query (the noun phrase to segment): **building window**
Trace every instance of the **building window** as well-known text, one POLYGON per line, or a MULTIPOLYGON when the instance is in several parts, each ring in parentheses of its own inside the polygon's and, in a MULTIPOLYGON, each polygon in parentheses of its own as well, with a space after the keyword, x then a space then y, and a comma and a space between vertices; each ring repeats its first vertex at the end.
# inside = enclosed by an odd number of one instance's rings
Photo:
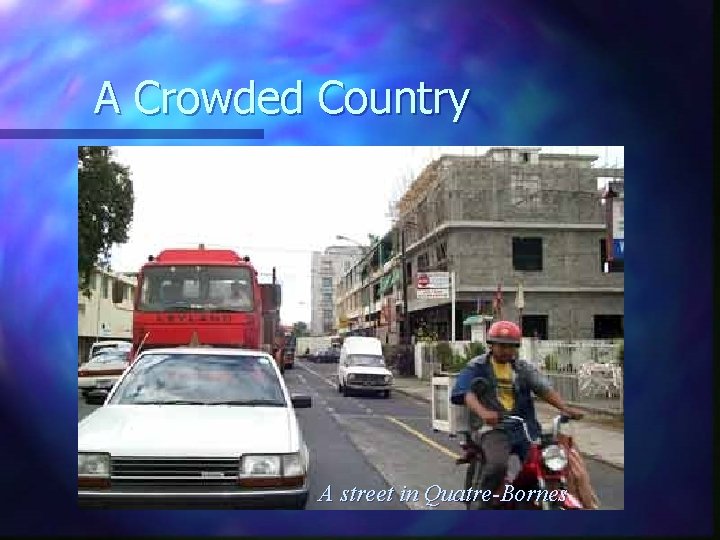
POLYGON ((78 312, 80 316, 84 316, 86 311, 86 305, 84 304, 78 304, 78 312))
POLYGON ((594 339, 612 339, 623 338, 624 334, 624 315, 594 315, 594 339))
POLYGON ((446 242, 440 242, 436 247, 436 256, 437 262, 442 262, 446 260, 447 256, 447 249, 446 242))
POLYGON ((543 265, 542 238, 530 237, 513 237, 512 241, 513 255, 513 269, 523 271, 542 271, 543 265))
POLYGON ((323 311, 323 321, 327 323, 328 322, 332 323, 334 319, 334 315, 333 310, 326 309, 324 310, 323 311))
POLYGON ((89 286, 92 291, 96 290, 97 286, 97 273, 93 271, 90 276, 89 281, 89 286))
POLYGON ((624 272, 624 260, 614 260, 608 262, 607 257, 607 242, 604 238, 599 240, 600 244, 600 269, 601 273, 606 273, 606 262, 607 264, 607 272, 624 272))
POLYGON ((344 264, 344 271, 347 272, 349 271, 351 263, 349 262, 351 261, 345 261, 344 264))
POLYGON ((423 253, 417 257, 417 261, 418 271, 421 272, 426 271, 429 267, 429 257, 427 253, 423 253))
POLYGON ((330 277, 323 277, 322 280, 322 287, 325 289, 331 288, 332 286, 332 278, 330 277))
POLYGON ((522 315, 522 333, 524 337, 529 337, 544 340, 548 339, 548 315, 522 315))
POLYGON ((540 176, 537 174, 529 174, 517 173, 511 175, 511 189, 512 203, 515 208, 532 209, 537 209, 540 192, 540 176))
POLYGON ((327 304, 331 304, 332 302, 332 293, 328 292, 324 292, 322 298, 323 298, 323 302, 327 304))
POLYGON ((109 294, 109 280, 108 276, 103 275, 102 278, 102 294, 104 299, 107 299, 109 294))
POLYGON ((406 279, 409 281, 413 280, 412 279, 412 264, 411 262, 407 262, 406 265, 406 279))

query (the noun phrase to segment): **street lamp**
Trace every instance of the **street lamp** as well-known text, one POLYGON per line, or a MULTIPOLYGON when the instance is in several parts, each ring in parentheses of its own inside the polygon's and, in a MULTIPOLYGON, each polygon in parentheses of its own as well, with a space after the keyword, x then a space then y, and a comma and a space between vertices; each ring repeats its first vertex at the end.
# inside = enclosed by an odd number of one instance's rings
POLYGON ((345 236, 341 235, 337 235, 336 238, 338 240, 342 240, 350 242, 355 244, 360 247, 363 251, 364 253, 368 251, 369 248, 365 245, 355 240, 345 236))

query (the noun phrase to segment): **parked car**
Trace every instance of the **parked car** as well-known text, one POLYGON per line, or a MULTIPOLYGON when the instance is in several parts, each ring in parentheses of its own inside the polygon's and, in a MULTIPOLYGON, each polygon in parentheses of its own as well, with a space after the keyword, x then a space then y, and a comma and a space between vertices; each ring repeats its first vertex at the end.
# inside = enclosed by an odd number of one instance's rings
POLYGON ((149 349, 140 354, 114 387, 102 405, 78 424, 78 498, 81 506, 165 508, 224 508, 228 506, 305 508, 309 491, 309 455, 294 409, 311 406, 310 396, 290 395, 273 357, 265 352, 212 348, 149 349))
POLYGON ((390 397, 393 380, 392 374, 386 367, 382 351, 382 345, 379 338, 352 336, 346 338, 341 349, 338 366, 338 391, 347 396, 353 391, 371 391, 376 392, 380 391, 386 398, 390 397))
POLYGON ((112 349, 117 349, 125 351, 130 351, 132 346, 130 342, 119 340, 105 340, 103 341, 98 341, 92 344, 88 356, 88 360, 92 359, 93 357, 102 352, 112 349))
POLYGON ((129 352, 115 349, 102 349, 99 353, 78 368, 78 387, 82 394, 83 398, 87 400, 89 393, 98 391, 107 393, 121 376, 130 363, 129 352))

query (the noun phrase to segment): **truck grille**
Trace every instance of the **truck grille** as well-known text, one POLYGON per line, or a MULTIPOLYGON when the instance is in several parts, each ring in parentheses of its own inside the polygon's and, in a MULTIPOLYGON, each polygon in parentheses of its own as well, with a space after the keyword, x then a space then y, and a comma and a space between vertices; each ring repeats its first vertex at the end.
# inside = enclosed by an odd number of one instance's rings
POLYGON ((112 486, 136 486, 169 487, 167 488, 198 486, 232 486, 237 485, 239 458, 164 458, 150 457, 146 458, 130 457, 117 457, 112 459, 112 486))
POLYGON ((382 385, 385 385, 384 375, 374 374, 354 374, 354 376, 350 382, 353 384, 382 385))

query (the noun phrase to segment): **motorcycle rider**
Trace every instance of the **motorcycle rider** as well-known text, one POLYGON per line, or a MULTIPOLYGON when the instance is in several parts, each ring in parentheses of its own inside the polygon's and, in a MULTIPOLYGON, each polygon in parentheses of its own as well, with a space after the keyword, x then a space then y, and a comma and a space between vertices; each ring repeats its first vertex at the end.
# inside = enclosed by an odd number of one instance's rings
POLYGON ((531 438, 539 437, 541 429, 536 417, 532 393, 539 397, 573 419, 582 418, 581 412, 569 406, 536 367, 526 360, 517 358, 522 336, 520 328, 511 321, 502 320, 496 322, 490 327, 486 341, 489 346, 489 352, 472 359, 459 374, 451 395, 452 404, 465 406, 482 420, 483 425, 479 443, 484 459, 478 489, 482 491, 489 490, 495 493, 505 478, 510 453, 517 453, 522 460, 527 446, 527 441, 521 426, 516 426, 520 430, 510 429, 510 424, 500 423, 501 413, 519 416, 525 421, 531 438), (472 388, 473 379, 481 378, 489 383, 488 402, 482 404, 472 388))

